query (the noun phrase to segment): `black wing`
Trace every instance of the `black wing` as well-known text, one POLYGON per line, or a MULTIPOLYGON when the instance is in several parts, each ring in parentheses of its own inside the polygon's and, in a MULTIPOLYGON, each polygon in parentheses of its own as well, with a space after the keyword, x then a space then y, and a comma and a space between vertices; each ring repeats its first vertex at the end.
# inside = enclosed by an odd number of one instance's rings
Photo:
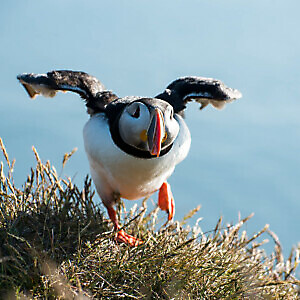
POLYGON ((54 97, 58 91, 68 91, 78 93, 82 98, 86 100, 86 105, 90 114, 104 111, 107 104, 118 98, 117 96, 110 91, 106 90, 103 84, 96 78, 86 73, 82 72, 66 70, 61 70, 59 71, 53 71, 46 74, 22 74, 17 76, 17 78, 24 87, 31 98, 35 98, 35 96, 41 94, 47 97, 54 97))
POLYGON ((242 94, 238 90, 227 87, 224 83, 219 80, 209 78, 199 77, 183 77, 174 81, 168 85, 164 92, 160 94, 155 97, 166 101, 172 105, 176 113, 182 112, 186 107, 186 103, 190 101, 194 100, 202 104, 200 108, 201 110, 209 104, 213 105, 216 108, 220 109, 224 107, 225 103, 241 98, 242 94))

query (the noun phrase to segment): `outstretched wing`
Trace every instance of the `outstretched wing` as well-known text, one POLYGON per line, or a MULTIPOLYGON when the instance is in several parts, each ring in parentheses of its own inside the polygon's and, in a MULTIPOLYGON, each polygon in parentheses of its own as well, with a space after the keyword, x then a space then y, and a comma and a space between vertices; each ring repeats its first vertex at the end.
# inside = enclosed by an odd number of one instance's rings
POLYGON ((194 100, 200 103, 201 105, 200 109, 202 109, 209 104, 219 109, 223 108, 226 103, 242 97, 242 94, 238 90, 227 87, 222 81, 214 79, 201 77, 183 77, 174 81, 168 85, 164 92, 160 94, 155 97, 166 101, 172 105, 176 113, 182 112, 186 107, 186 103, 190 101, 194 100))
POLYGON ((60 70, 58 71, 53 71, 46 74, 22 74, 17 76, 17 78, 24 87, 31 98, 35 98, 35 96, 40 94, 46 97, 54 97, 58 91, 68 91, 77 93, 84 99, 86 100, 86 105, 90 114, 98 112, 104 111, 107 104, 118 98, 117 96, 110 91, 106 90, 103 84, 96 78, 84 72, 65 70, 60 70))

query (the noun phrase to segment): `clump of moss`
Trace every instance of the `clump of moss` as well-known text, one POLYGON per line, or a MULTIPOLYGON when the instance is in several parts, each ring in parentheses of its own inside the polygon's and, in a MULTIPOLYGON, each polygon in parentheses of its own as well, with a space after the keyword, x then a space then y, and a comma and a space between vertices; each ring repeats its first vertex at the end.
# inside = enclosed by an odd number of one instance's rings
MULTIPOLYGON (((134 207, 129 213, 121 214, 122 222, 128 233, 138 236, 145 242, 141 245, 133 248, 115 242, 111 224, 103 216, 101 209, 94 204, 91 181, 87 176, 82 191, 68 179, 61 179, 49 162, 43 163, 34 149, 37 165, 30 173, 22 189, 16 187, 13 180, 14 161, 10 161, 1 139, 0 142, 6 166, 1 161, 0 172, 0 297, 22 298, 77 299, 107 298, 192 299, 297 299, 300 282, 294 276, 299 259, 299 248, 292 251, 290 256, 285 262, 277 236, 265 227, 258 233, 250 237, 241 228, 250 217, 245 218, 233 226, 222 227, 221 219, 210 233, 204 234, 196 224, 193 228, 185 227, 182 222, 176 222, 157 229, 157 208, 146 214, 146 201, 141 208, 134 207), (268 233, 275 241, 275 250, 271 256, 267 256, 262 249, 263 242, 258 243, 257 238, 268 233), (3 173, 7 167, 7 176, 3 173)), ((71 155, 66 154, 64 158, 63 165, 71 155)), ((195 209, 190 215, 199 210, 195 209)))

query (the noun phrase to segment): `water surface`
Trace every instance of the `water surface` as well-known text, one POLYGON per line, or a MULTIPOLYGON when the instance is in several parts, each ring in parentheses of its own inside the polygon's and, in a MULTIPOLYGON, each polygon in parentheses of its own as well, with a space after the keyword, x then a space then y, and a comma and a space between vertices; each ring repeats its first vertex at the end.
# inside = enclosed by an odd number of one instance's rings
POLYGON ((197 104, 190 104, 185 117, 192 134, 192 146, 188 158, 178 166, 170 179, 177 208, 176 218, 180 219, 199 203, 202 207, 198 217, 204 217, 200 224, 204 231, 212 229, 221 214, 226 222, 236 222, 240 211, 242 217, 254 212, 255 216, 248 224, 246 228, 250 234, 261 229, 267 222, 278 235, 286 253, 300 241, 299 201, 300 131, 300 58, 300 37, 299 1, 240 1, 234 0, 220 1, 136 1, 47 1, 14 1, 2 3, 0 15, 1 60, 0 87, 0 135, 4 140, 10 156, 16 158, 15 178, 18 185, 22 184, 35 159, 30 147, 34 144, 43 160, 50 160, 59 170, 64 153, 78 146, 78 151, 68 164, 64 174, 73 177, 78 184, 82 184, 84 177, 89 171, 82 140, 82 129, 88 118, 80 98, 70 94, 59 95, 53 99, 39 98, 35 101, 29 101, 24 91, 18 84, 15 78, 18 73, 27 72, 43 73, 55 69, 69 69, 86 71, 98 77, 108 88, 113 90, 120 96, 131 95, 154 96, 163 90, 171 81, 180 76, 197 75, 222 79, 225 83, 242 91, 244 99, 228 105, 222 112, 209 108, 199 112, 197 104))

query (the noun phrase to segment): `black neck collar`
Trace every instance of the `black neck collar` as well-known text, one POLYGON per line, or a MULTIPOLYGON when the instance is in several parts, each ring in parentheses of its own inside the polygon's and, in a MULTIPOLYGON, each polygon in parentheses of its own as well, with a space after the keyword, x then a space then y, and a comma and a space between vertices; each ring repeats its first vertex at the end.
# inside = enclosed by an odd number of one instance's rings
MULTIPOLYGON (((119 116, 111 125, 110 123, 110 130, 111 136, 115 144, 122 150, 128 154, 137 157, 147 159, 156 158, 156 156, 147 151, 140 150, 124 142, 120 135, 118 127, 119 116)), ((161 157, 168 153, 171 149, 173 145, 173 142, 172 144, 165 148, 166 149, 161 150, 159 157, 161 157)))

